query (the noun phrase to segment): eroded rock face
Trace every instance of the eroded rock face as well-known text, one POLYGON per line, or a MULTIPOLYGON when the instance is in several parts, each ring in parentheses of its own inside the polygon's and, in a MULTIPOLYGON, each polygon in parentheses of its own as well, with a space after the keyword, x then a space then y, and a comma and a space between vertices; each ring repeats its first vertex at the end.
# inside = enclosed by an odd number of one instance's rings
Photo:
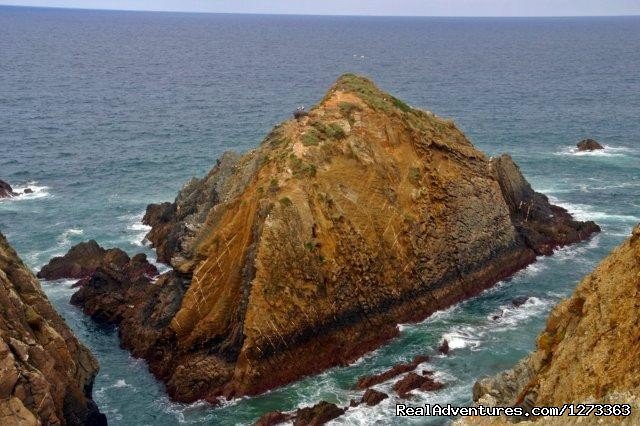
POLYGON ((38 272, 37 277, 44 279, 53 280, 65 278, 72 279, 81 279, 89 277, 101 268, 125 275, 128 280, 132 282, 137 281, 139 276, 153 276, 158 275, 158 269, 147 261, 146 255, 139 254, 131 258, 124 251, 117 248, 107 249, 101 248, 95 240, 80 243, 73 247, 63 256, 54 258, 38 272))
POLYGON ((106 418, 100 413, 91 398, 93 381, 98 371, 98 364, 87 348, 80 343, 53 308, 42 291, 37 280, 8 244, 4 236, 0 234, 0 424, 16 424, 33 425, 37 424, 106 425, 106 418))
MULTIPOLYGON (((473 390, 474 400, 486 405, 561 406, 566 403, 583 402, 632 403, 637 410, 640 393, 640 330, 638 326, 640 299, 640 224, 632 231, 632 236, 602 261, 598 267, 579 284, 572 296, 559 304, 550 314, 545 329, 538 339, 537 350, 519 362, 515 367, 496 376, 479 380, 473 390)), ((627 419, 627 424, 636 424, 638 416, 627 419)), ((467 424, 481 424, 480 419, 471 419, 467 424)), ((599 419, 594 417, 593 422, 584 419, 584 423, 596 423, 599 419)), ((546 419, 543 423, 553 423, 553 419, 546 419)))
MULTIPOLYGON (((149 206, 144 221, 153 227, 148 236, 161 258, 175 270, 152 285, 123 287, 96 283, 104 292, 88 310, 119 322, 124 346, 148 360, 151 370, 166 383, 169 394, 175 399, 189 401, 259 393, 336 365, 345 365, 397 335, 396 323, 420 320, 440 309, 474 295, 535 260, 536 255, 589 236, 598 226, 573 221, 564 210, 550 205, 545 197, 534 192, 508 156, 492 161, 473 147, 453 123, 409 106, 359 76, 341 76, 322 101, 305 116, 278 125, 258 148, 243 155, 225 154, 205 178, 192 180, 181 190, 175 202, 149 206), (134 305, 128 315, 121 305, 134 305)), ((75 301, 87 309, 87 298, 75 301)))
POLYGON ((592 139, 584 139, 577 144, 577 147, 579 151, 592 151, 596 150, 605 149, 604 148, 601 144, 596 141, 592 139))
POLYGON ((14 192, 11 186, 6 182, 2 180, 0 180, 0 198, 7 198, 17 196, 18 194, 14 192))

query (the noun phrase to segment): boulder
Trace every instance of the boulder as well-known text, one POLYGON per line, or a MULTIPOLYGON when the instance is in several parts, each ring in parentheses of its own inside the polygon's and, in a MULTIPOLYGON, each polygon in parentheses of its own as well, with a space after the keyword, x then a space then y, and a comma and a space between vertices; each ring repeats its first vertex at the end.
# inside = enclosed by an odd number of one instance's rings
POLYGON ((603 146, 598 142, 592 139, 584 139, 577 144, 577 147, 579 151, 591 151, 604 149, 604 146, 603 146))

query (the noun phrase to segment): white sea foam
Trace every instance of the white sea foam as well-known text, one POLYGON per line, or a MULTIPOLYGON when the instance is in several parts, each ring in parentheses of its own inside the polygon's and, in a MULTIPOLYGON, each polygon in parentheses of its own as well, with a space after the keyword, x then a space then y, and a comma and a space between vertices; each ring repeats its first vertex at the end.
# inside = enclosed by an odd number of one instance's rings
POLYGON ((57 238, 58 243, 62 246, 66 246, 74 236, 84 235, 84 230, 81 229, 71 228, 66 230, 57 238))
POLYGON ((591 151, 581 151, 575 146, 563 148, 561 151, 555 153, 555 155, 587 156, 590 157, 622 157, 633 151, 633 149, 625 147, 613 147, 608 145, 604 145, 604 149, 597 150, 591 151))
POLYGON ((515 329, 523 322, 532 317, 535 317, 543 314, 549 309, 553 302, 549 300, 536 297, 531 297, 522 305, 517 307, 510 304, 501 306, 496 310, 487 315, 486 321, 475 325, 457 325, 453 327, 447 332, 443 334, 442 338, 447 340, 450 349, 453 350, 467 348, 471 350, 478 350, 486 340, 487 336, 491 333, 500 332, 515 329))
POLYGON ((49 197, 50 195, 48 186, 42 186, 36 184, 38 182, 32 181, 24 185, 17 186, 13 187, 13 191, 20 194, 14 197, 3 199, 3 201, 13 201, 30 200, 44 198, 49 197), (28 188, 34 192, 27 194, 23 192, 28 188))
POLYGON ((602 212, 594 210, 594 207, 586 204, 572 203, 568 203, 560 200, 552 196, 549 196, 549 200, 554 204, 564 208, 578 220, 590 220, 604 222, 636 222, 640 221, 640 217, 631 215, 609 214, 611 213, 602 212))
POLYGON ((132 236, 129 241, 134 245, 140 246, 144 246, 147 242, 146 235, 152 228, 142 223, 142 219, 144 215, 144 212, 134 215, 125 216, 121 217, 131 223, 127 224, 127 230, 132 232, 132 236))

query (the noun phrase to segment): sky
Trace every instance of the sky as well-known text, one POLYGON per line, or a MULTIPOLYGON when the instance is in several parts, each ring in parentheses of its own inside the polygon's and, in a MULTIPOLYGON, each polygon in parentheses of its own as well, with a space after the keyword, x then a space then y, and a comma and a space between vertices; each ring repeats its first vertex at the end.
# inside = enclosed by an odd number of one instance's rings
POLYGON ((640 0, 7 0, 0 0, 0 5, 11 5, 57 7, 102 9, 174 11, 197 12, 281 14, 343 15, 434 16, 592 16, 615 15, 640 15, 640 0))

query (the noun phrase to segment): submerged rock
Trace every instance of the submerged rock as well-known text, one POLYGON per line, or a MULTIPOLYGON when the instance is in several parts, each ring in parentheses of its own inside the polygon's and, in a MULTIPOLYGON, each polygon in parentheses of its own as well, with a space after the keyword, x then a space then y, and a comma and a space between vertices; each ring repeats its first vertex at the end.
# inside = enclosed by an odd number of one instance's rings
POLYGON ((21 424, 72 425, 106 425, 106 417, 100 412, 91 398, 93 382, 98 370, 98 364, 87 348, 80 343, 51 305, 42 291, 39 282, 8 244, 4 236, 0 233, 0 424, 7 425, 21 424))
POLYGON ((591 151, 604 149, 604 148, 601 144, 596 141, 592 139, 584 139, 577 144, 577 147, 579 151, 591 151))
POLYGON ((36 274, 40 278, 49 280, 62 279, 81 279, 89 277, 100 268, 111 270, 122 273, 131 281, 135 281, 142 276, 153 276, 158 275, 158 269, 147 261, 146 255, 140 253, 131 258, 123 251, 117 248, 107 249, 101 248, 94 239, 87 242, 80 243, 73 247, 63 256, 54 258, 36 274))
POLYGON ((333 366, 347 364, 398 335, 397 323, 422 320, 432 313, 478 293, 535 260, 536 255, 585 238, 598 230, 596 224, 573 221, 567 211, 549 204, 547 198, 534 192, 508 155, 492 161, 474 147, 453 123, 407 105, 360 76, 344 75, 307 116, 289 120, 275 128, 258 148, 243 155, 225 153, 205 178, 188 181, 173 203, 150 205, 143 221, 152 227, 147 237, 156 249, 159 259, 170 264, 174 270, 150 285, 117 283, 102 275, 89 288, 101 297, 76 296, 74 303, 118 323, 123 345, 148 361, 151 371, 165 383, 172 398, 187 402, 260 393, 333 366))
POLYGON ((2 180, 0 180, 0 198, 8 198, 13 197, 18 195, 18 194, 14 192, 11 186, 6 182, 2 180))

